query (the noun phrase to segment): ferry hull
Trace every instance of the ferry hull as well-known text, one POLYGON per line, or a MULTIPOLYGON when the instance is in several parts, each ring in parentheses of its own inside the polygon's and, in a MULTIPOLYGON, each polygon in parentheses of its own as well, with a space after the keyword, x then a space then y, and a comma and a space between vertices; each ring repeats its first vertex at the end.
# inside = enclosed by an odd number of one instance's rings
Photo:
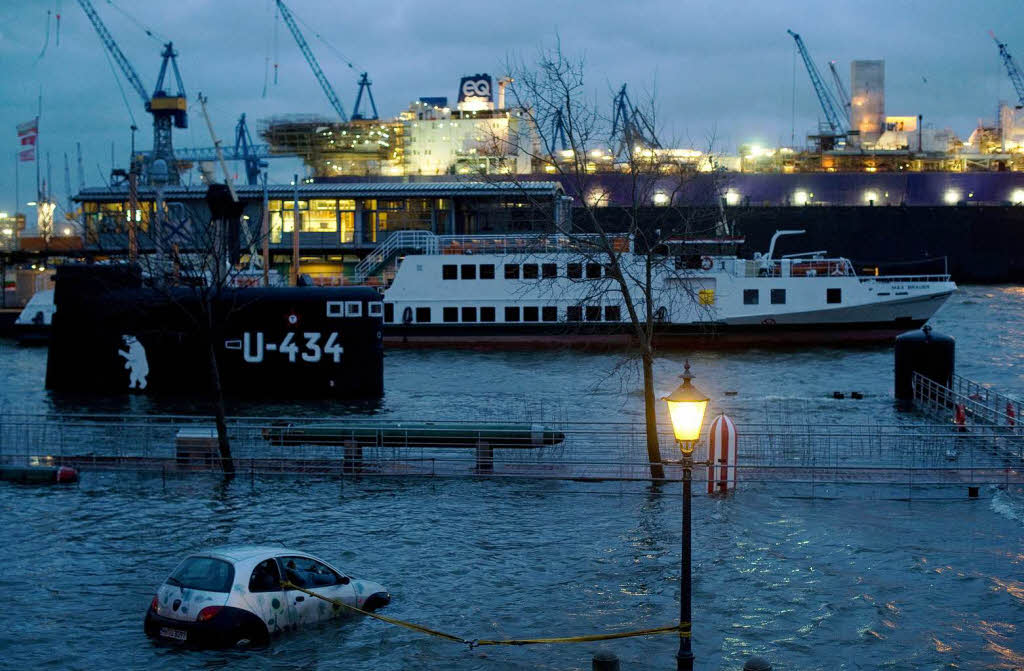
MULTIPOLYGON (((626 349, 635 343, 630 324, 611 325, 581 325, 578 329, 564 324, 538 325, 483 324, 479 325, 386 325, 383 336, 386 348, 520 349, 626 349)), ((747 324, 665 325, 658 329, 655 342, 658 348, 670 350, 700 348, 727 349, 763 346, 780 347, 814 345, 840 346, 891 343, 898 334, 922 326, 927 319, 903 319, 896 321, 823 324, 747 324)))

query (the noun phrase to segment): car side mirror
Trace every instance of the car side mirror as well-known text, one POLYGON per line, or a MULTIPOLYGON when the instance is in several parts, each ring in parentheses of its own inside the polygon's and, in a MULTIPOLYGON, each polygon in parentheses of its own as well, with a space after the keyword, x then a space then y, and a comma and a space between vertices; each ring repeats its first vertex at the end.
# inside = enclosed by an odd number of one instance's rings
POLYGON ((350 582, 350 578, 346 576, 342 576, 339 581, 340 584, 345 585, 349 584, 350 582))

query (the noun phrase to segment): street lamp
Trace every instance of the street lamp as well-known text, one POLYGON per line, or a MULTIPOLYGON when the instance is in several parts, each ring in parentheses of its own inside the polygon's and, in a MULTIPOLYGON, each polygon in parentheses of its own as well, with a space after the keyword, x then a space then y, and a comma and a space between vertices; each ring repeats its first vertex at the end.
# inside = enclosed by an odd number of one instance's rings
POLYGON ((664 399, 668 407, 675 438, 682 454, 683 482, 682 553, 681 564, 681 592, 679 633, 680 641, 677 656, 677 671, 692 671, 694 659, 691 647, 691 599, 691 490, 692 470, 694 465, 693 454, 696 442, 699 438, 704 415, 709 401, 707 396, 691 383, 690 365, 688 361, 684 365, 683 383, 664 399))

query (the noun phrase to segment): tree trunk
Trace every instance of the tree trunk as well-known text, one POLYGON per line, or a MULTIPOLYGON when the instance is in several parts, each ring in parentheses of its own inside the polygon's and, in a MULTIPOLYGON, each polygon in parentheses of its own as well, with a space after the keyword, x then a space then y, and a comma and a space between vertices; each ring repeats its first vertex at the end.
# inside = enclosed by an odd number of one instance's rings
POLYGON ((642 349, 642 360, 644 393, 646 440, 651 476, 655 480, 662 480, 665 476, 663 466, 661 462, 660 446, 657 428, 656 402, 654 392, 653 351, 649 344, 643 344, 642 349))
POLYGON ((226 477, 233 477, 235 472, 226 422, 226 410, 216 354, 215 338, 210 337, 209 342, 210 372, 215 414, 215 420, 221 464, 223 472, 226 477))

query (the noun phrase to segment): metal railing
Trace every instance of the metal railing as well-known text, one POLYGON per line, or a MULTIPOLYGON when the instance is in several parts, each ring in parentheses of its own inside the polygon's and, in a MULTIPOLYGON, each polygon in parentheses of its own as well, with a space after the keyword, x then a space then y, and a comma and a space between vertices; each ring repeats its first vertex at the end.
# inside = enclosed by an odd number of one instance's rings
POLYGON ((354 270, 354 278, 357 283, 363 283, 370 276, 402 252, 411 250, 420 251, 427 254, 437 254, 438 237, 430 231, 422 230, 401 230, 390 232, 386 239, 372 252, 362 259, 356 266, 354 270))
MULTIPOLYGON (((338 476, 357 474, 390 477, 479 477, 576 480, 650 481, 651 475, 643 426, 629 423, 549 423, 544 428, 561 435, 558 441, 511 444, 495 437, 496 425, 468 422, 446 422, 448 435, 425 437, 415 429, 404 431, 394 423, 362 419, 232 418, 227 425, 236 470, 257 474, 290 473, 338 476), (307 437, 288 432, 298 429, 307 437)), ((855 425, 751 424, 739 427, 738 480, 750 483, 793 483, 812 486, 850 484, 893 485, 901 487, 1024 483, 1024 435, 981 423, 964 432, 948 423, 920 425, 855 425)), ((211 472, 220 469, 212 418, 193 416, 30 415, 9 413, 0 416, 0 464, 66 464, 87 470, 127 470, 167 472, 211 472)), ((666 479, 680 479, 681 473, 670 427, 662 426, 658 431, 666 479)), ((707 458, 706 440, 701 440, 694 456, 699 461, 707 458)), ((707 482, 708 468, 699 466, 694 473, 695 481, 707 482)), ((529 433, 540 429, 527 424, 529 433)))
POLYGON ((872 282, 883 283, 908 282, 909 283, 932 282, 946 282, 950 281, 951 275, 947 274, 933 274, 931 275, 906 275, 862 276, 859 280, 863 283, 868 283, 872 282))
POLYGON ((1024 435, 1020 423, 1021 412, 1024 407, 1021 402, 999 393, 979 383, 957 375, 952 376, 950 388, 945 386, 914 371, 912 379, 915 404, 926 411, 955 418, 957 406, 962 406, 965 423, 985 425, 1018 435, 1024 435))

